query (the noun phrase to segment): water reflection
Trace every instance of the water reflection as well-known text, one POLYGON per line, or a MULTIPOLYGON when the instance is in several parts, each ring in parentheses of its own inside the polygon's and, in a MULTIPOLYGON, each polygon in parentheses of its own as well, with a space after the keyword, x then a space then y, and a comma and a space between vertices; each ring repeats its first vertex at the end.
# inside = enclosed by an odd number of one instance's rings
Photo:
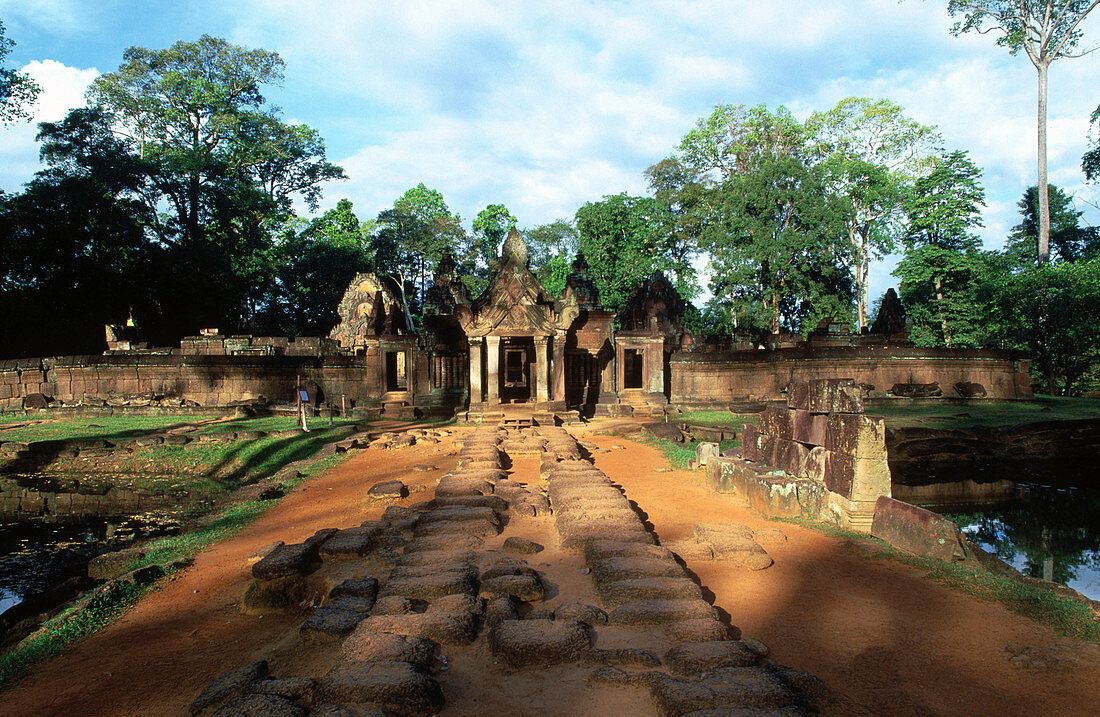
POLYGON ((1057 488, 1046 486, 1022 484, 1018 498, 1013 502, 979 506, 953 507, 939 512, 957 523, 967 537, 985 549, 996 554, 1025 575, 1050 580, 1071 587, 1092 599, 1100 600, 1100 490, 1080 488, 1057 488))
POLYGON ((88 560, 104 551, 120 549, 136 539, 179 532, 180 524, 177 518, 161 514, 149 513, 117 519, 92 519, 74 522, 52 522, 38 521, 0 522, 0 615, 27 597, 54 587, 71 577, 84 574, 88 560))

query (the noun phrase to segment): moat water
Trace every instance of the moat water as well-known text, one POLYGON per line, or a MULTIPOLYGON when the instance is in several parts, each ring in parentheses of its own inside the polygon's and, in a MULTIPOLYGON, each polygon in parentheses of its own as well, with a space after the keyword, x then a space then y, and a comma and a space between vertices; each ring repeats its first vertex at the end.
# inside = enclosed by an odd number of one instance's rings
POLYGON ((1100 600, 1100 487, 1059 487, 1020 483, 1016 500, 993 504, 940 507, 937 511, 954 521, 971 541, 1004 560, 1025 575, 1046 579, 1068 586, 1093 600, 1100 600))
POLYGON ((120 549, 135 540, 174 533, 180 530, 179 520, 171 515, 148 513, 119 518, 58 522, 36 520, 0 522, 0 614, 31 596, 52 589, 72 577, 85 575, 89 559, 103 552, 120 549))

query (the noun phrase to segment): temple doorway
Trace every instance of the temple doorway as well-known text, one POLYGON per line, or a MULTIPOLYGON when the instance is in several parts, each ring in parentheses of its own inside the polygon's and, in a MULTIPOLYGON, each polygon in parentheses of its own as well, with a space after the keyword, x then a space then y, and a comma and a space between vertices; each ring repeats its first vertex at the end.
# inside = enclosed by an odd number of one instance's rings
POLYGON ((510 337, 502 339, 500 346, 501 355, 499 376, 500 384, 500 397, 502 403, 523 403, 531 401, 533 397, 533 379, 535 374, 533 368, 536 359, 534 339, 530 337, 510 337))

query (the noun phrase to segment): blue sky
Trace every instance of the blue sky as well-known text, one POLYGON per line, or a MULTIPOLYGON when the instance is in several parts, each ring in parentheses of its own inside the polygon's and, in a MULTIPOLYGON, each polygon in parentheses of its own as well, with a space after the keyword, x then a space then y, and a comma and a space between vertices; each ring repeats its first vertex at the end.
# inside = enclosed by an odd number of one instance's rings
MULTIPOLYGON (((983 170, 988 202, 981 236, 988 247, 997 247, 1017 219, 1016 201, 1035 180, 1035 71, 1023 56, 1011 57, 988 36, 951 37, 945 2, 914 0, 806 0, 683 2, 417 2, 274 0, 195 1, 175 0, 0 0, 0 16, 16 46, 6 63, 32 73, 44 88, 36 120, 54 120, 81 103, 85 86, 99 73, 116 70, 130 45, 160 48, 204 33, 278 52, 286 63, 285 83, 267 93, 287 120, 306 123, 322 132, 331 160, 345 167, 350 179, 326 187, 323 208, 347 196, 361 218, 372 217, 418 181, 439 190, 468 223, 488 203, 505 203, 524 227, 572 216, 581 204, 615 192, 645 193, 644 169, 670 154, 685 132, 717 103, 786 105, 801 119, 848 96, 889 97, 922 123, 938 125, 948 149, 966 149, 983 170)), ((1050 181, 1076 194, 1089 222, 1100 222, 1100 213, 1086 204, 1100 200, 1100 189, 1084 185, 1079 162, 1090 141, 1088 116, 1100 101, 1100 55, 1055 63, 1050 86, 1050 181)), ((39 168, 32 124, 0 129, 0 190, 15 191, 39 168)), ((871 298, 895 283, 889 258, 872 269, 871 298)), ((1088 18, 1085 37, 1100 42, 1100 18, 1088 18)))

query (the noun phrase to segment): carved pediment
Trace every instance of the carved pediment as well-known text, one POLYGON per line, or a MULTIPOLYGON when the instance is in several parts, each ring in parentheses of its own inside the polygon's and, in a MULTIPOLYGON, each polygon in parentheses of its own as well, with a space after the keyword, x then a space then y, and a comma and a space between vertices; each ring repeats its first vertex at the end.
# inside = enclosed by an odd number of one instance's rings
POLYGON ((503 335, 550 335, 563 328, 567 328, 576 316, 576 307, 559 308, 534 274, 527 266, 527 249, 518 231, 513 229, 505 243, 499 264, 484 293, 469 307, 456 308, 455 314, 468 336, 503 335))
POLYGON ((412 323, 405 307, 401 289, 391 277, 378 277, 372 273, 362 273, 355 276, 345 292, 338 308, 340 319, 329 336, 346 349, 363 344, 362 338, 367 336, 402 335, 412 333, 412 323))

